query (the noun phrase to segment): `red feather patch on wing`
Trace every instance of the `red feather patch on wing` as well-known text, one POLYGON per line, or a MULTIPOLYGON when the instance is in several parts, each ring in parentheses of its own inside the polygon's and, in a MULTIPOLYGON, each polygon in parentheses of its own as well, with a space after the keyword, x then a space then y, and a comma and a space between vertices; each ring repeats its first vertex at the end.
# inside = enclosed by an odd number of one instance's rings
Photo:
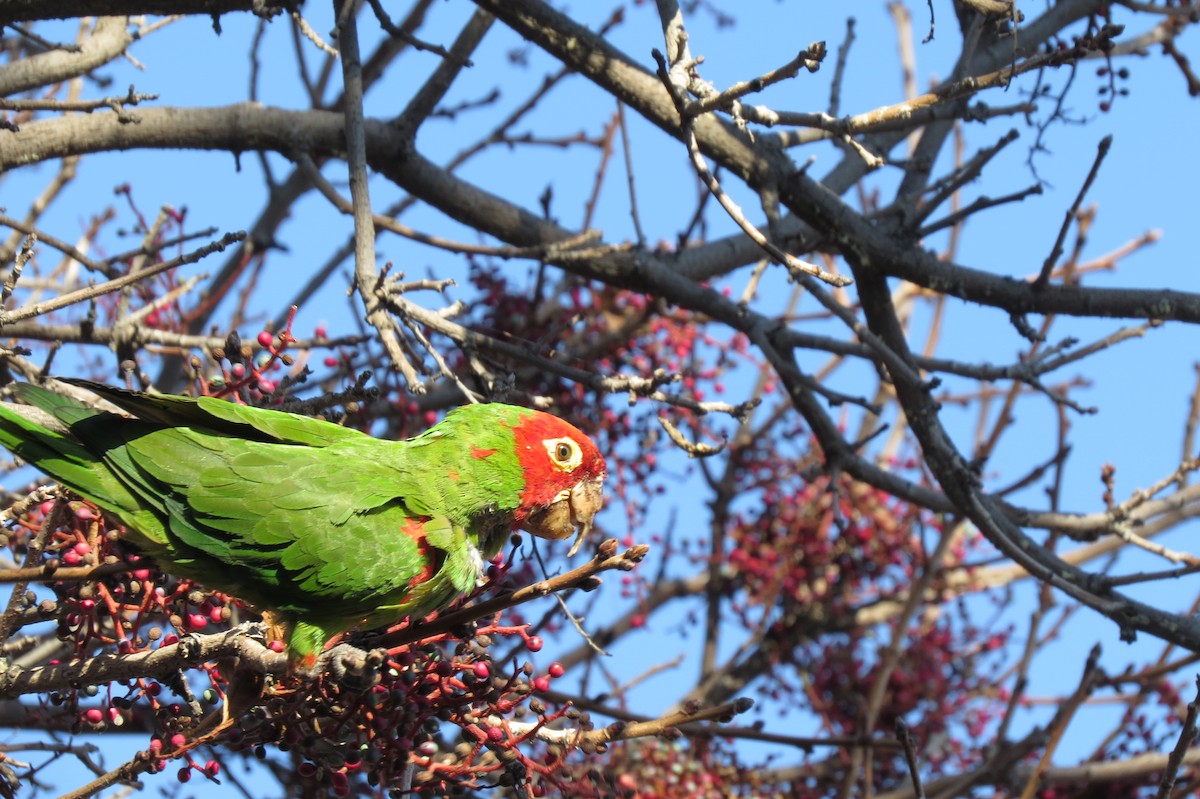
POLYGON ((438 564, 434 563, 434 558, 430 557, 430 550, 424 530, 424 524, 427 518, 409 518, 401 529, 402 533, 413 539, 416 544, 423 563, 422 571, 409 581, 409 590, 427 581, 436 573, 438 564))

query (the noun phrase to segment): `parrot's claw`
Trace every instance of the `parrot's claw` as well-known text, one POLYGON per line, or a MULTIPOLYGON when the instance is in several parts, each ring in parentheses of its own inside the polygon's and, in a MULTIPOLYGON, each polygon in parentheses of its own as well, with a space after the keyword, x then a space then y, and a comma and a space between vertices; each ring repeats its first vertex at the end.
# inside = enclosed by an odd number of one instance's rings
POLYGON ((239 635, 248 637, 261 644, 266 645, 268 641, 268 627, 264 622, 258 621, 245 621, 233 627, 231 631, 239 635))
POLYGON ((352 691, 363 692, 378 684, 381 678, 380 669, 387 659, 386 650, 380 649, 365 651, 352 645, 343 643, 323 652, 317 661, 314 672, 320 674, 327 671, 334 682, 352 691))

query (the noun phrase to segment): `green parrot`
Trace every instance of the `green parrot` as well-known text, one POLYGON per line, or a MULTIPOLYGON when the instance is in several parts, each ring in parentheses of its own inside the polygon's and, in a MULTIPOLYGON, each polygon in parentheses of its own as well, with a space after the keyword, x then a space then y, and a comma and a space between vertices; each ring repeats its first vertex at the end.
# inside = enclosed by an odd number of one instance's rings
POLYGON ((385 441, 326 421, 209 398, 138 393, 74 380, 133 416, 104 411, 31 384, 14 385, 14 396, 41 411, 0 402, 0 445, 107 512, 124 527, 127 538, 165 570, 252 603, 283 623, 290 663, 311 669, 330 638, 357 625, 377 626, 437 610, 478 586, 486 560, 496 555, 514 529, 557 540, 576 532, 575 553, 601 505, 606 464, 593 441, 574 426, 547 413, 501 404, 464 405, 426 432, 406 441, 385 441))

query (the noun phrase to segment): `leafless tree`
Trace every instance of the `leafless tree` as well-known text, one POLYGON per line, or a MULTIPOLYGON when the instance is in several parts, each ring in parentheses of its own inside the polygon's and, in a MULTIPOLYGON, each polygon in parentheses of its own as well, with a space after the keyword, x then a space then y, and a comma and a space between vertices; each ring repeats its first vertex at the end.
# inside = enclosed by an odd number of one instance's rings
MULTIPOLYGON (((83 798, 117 786, 212 780, 249 796, 377 793, 617 796, 1185 796, 1196 790, 1197 559, 1175 532, 1196 513, 1200 384, 1179 421, 1181 456, 1151 485, 1122 495, 1108 466, 1096 508, 1064 507, 1073 423, 1092 411, 1079 396, 1095 357, 1162 326, 1200 323, 1200 293, 1096 285, 1095 278, 1156 241, 1155 231, 1099 256, 1085 246, 1098 221, 1094 182, 1123 153, 1085 121, 1119 116, 1136 81, 1128 63, 1167 64, 1175 83, 1148 87, 1165 109, 1200 93, 1181 41, 1200 20, 1193 2, 962 0, 861 7, 899 43, 897 63, 855 49, 856 23, 816 31, 796 2, 750 10, 716 0, 567 8, 535 0, 306 4, 251 0, 0 0, 5 58, 0 67, 0 167, 4 172, 1 382, 67 375, 321 414, 390 438, 415 433, 461 402, 499 400, 548 408, 585 426, 609 456, 610 509, 586 564, 516 541, 489 585, 443 616, 355 634, 351 642, 386 654, 367 687, 326 674, 314 680, 287 673, 283 657, 238 627, 255 609, 154 569, 88 503, 19 471, 8 483, 3 581, 15 586, 1 618, 2 794, 49 794, 68 763, 93 772, 67 794, 83 798), (250 43, 227 105, 202 104, 211 74, 175 74, 169 96, 113 86, 155 41, 215 42, 240 30, 250 43), (231 199, 248 176, 261 181, 261 205, 249 216, 223 208, 196 223, 182 205, 142 214, 149 153, 186 167, 202 154, 231 199), (1029 217, 1022 233, 1045 243, 1040 263, 969 264, 963 243, 1012 209, 1029 217), (760 74, 723 36, 745 14, 812 36, 760 74), (1042 174, 1049 148, 1095 152, 1049 221, 1042 174), (903 93, 877 108, 850 108, 843 99, 855 59, 868 61, 903 93), (1139 645, 1116 656, 1077 646, 1066 663, 1054 642, 1097 619, 1139 645), (1000 442, 1028 441, 1018 411, 1051 409, 1054 442, 1001 459, 1000 442), (123 165, 115 201, 73 191, 91 163, 123 165), (944 79, 922 89, 914 61, 924 39, 954 51, 944 79), (1043 671, 1070 672, 1073 686, 1052 697, 1030 695, 1029 680, 1043 671), (1099 734, 1082 709, 1102 702, 1121 708, 1119 721, 1099 734), (1090 342, 1058 332, 1080 318, 1112 323, 1090 342), (240 696, 236 671, 260 675, 269 689, 240 696), (304 320, 348 306, 338 329, 304 320), (651 633, 685 654, 673 661, 645 642, 651 633), (679 168, 653 168, 664 152, 679 168)), ((1151 195, 1195 165, 1186 129, 1133 191, 1151 195)), ((1184 401, 1146 385, 1148 414, 1170 414, 1184 401)))

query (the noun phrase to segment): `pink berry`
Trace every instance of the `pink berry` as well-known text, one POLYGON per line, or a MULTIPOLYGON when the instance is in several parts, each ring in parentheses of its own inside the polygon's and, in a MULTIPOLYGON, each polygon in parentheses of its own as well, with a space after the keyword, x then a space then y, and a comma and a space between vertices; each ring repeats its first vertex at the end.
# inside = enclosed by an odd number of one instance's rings
POLYGON ((562 664, 558 662, 553 662, 548 668, 548 675, 553 678, 558 678, 563 676, 565 672, 565 669, 562 664))
POLYGON ((283 641, 277 640, 273 640, 269 642, 268 647, 271 651, 278 653, 283 651, 285 649, 285 645, 283 641))
POLYGON ((487 679, 490 675, 490 669, 487 663, 483 662, 477 662, 474 667, 474 673, 477 678, 482 679, 487 679))
POLYGON ((534 689, 539 692, 542 693, 549 691, 550 687, 550 679, 545 676, 540 676, 534 679, 533 684, 534 689))
POLYGON ((327 330, 324 325, 320 325, 315 328, 314 335, 318 338, 327 338, 327 330))
POLYGON ((203 629, 208 623, 208 619, 202 614, 195 613, 188 616, 188 625, 190 629, 196 630, 203 629))
POLYGON ((270 348, 274 341, 273 335, 268 331, 264 330, 257 335, 257 340, 260 345, 265 348, 270 348))
POLYGON ((210 760, 205 763, 204 770, 207 776, 214 777, 220 773, 220 764, 214 760, 210 760))
POLYGON ((186 745, 187 741, 186 737, 181 733, 177 733, 171 736, 170 741, 171 747, 174 749, 179 749, 186 745))
POLYGON ((91 708, 86 711, 85 717, 88 723, 93 724, 100 724, 104 719, 103 711, 98 708, 91 708))
POLYGON ((334 368, 338 366, 338 361, 336 357, 332 356, 326 356, 324 359, 324 365, 328 368, 334 368))
POLYGON ((269 394, 274 392, 276 387, 273 381, 261 378, 260 377, 257 383, 258 390, 264 394, 269 394))
POLYGON ((502 728, 498 727, 489 727, 487 731, 488 738, 491 743, 498 743, 504 740, 505 734, 502 728))
POLYGON ((537 652, 541 650, 543 646, 543 639, 539 636, 534 635, 529 637, 526 643, 527 649, 532 652, 537 652))

